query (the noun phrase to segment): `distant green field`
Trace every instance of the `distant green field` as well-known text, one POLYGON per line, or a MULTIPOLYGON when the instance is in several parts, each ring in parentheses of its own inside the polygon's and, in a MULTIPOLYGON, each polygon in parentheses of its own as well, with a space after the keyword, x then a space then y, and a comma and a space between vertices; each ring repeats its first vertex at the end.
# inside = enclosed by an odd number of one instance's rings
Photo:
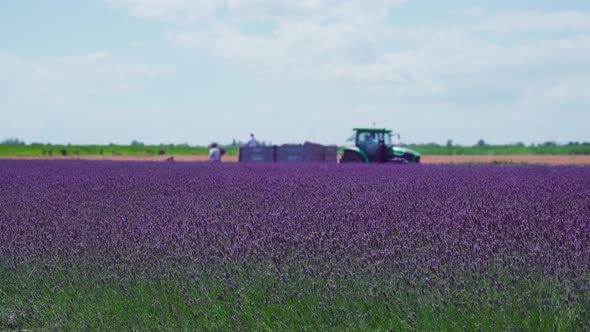
POLYGON ((530 146, 495 145, 479 146, 453 146, 423 145, 410 145, 409 147, 419 152, 424 155, 586 155, 590 154, 590 144, 578 145, 530 146))
MULTIPOLYGON (((206 147, 179 145, 148 145, 142 146, 120 145, 51 145, 33 144, 29 145, 19 144, 15 145, 7 144, 0 144, 0 156, 48 156, 46 157, 66 155, 68 156, 83 155, 95 155, 116 156, 120 155, 133 156, 179 155, 206 155, 209 149, 206 147)), ((238 155, 238 147, 233 146, 224 147, 229 155, 238 155)))
MULTIPOLYGON (((133 156, 179 155, 207 155, 208 147, 198 146, 176 145, 147 145, 143 146, 121 145, 84 145, 14 144, 0 144, 0 156, 44 156, 48 157, 65 155, 69 156, 84 155, 95 155, 116 156, 120 155, 133 156)), ((478 146, 457 146, 421 145, 410 145, 409 147, 419 152, 423 155, 590 155, 590 144, 581 144, 579 145, 544 146, 510 146, 500 145, 478 146)), ((238 155, 239 146, 224 146, 228 155, 238 155)))

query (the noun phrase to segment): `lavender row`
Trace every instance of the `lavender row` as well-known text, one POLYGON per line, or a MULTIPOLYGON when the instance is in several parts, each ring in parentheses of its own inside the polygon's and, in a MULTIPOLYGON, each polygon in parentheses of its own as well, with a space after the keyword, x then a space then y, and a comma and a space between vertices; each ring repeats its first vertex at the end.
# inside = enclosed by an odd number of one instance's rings
POLYGON ((504 166, 346 165, 269 165, 60 161, 0 161, 0 254, 6 266, 22 264, 35 260, 83 260, 105 266, 116 265, 141 268, 166 264, 183 269, 205 269, 211 266, 265 262, 311 275, 337 270, 377 271, 384 274, 421 278, 498 270, 516 276, 530 275, 559 276, 587 281, 590 270, 590 167, 504 166))

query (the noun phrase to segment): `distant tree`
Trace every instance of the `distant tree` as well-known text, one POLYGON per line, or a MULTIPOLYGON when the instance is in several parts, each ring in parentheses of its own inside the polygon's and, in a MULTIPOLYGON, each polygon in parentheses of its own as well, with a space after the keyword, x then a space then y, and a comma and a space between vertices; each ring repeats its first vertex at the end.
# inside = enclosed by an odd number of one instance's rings
POLYGON ((478 139, 477 146, 480 147, 485 147, 487 145, 484 139, 480 139, 479 141, 478 139))
POLYGON ((61 155, 63 156, 67 156, 67 150, 64 148, 60 150, 61 155))
POLYGON ((452 139, 448 139, 446 145, 448 147, 452 147, 453 145, 453 141, 452 139))
POLYGON ((4 140, 0 143, 0 144, 7 145, 25 145, 25 142, 23 141, 21 141, 17 138, 9 138, 4 140))
POLYGON ((553 147, 557 146, 557 143, 553 141, 547 141, 543 143, 542 146, 547 147, 553 147))
POLYGON ((131 142, 131 146, 144 146, 144 143, 136 140, 134 140, 131 142))
POLYGON ((514 143, 510 144, 511 146, 520 147, 525 147, 525 144, 524 143, 519 141, 519 142, 514 143))

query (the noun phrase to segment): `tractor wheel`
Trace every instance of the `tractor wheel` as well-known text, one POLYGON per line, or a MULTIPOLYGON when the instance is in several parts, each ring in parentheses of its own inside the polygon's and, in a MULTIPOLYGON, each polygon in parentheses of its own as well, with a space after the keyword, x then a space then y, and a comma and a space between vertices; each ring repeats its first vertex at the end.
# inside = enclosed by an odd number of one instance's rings
MULTIPOLYGON (((403 156, 403 158, 408 162, 406 163, 411 163, 413 162, 415 157, 414 155, 409 153, 405 153, 403 156)), ((415 161, 417 162, 416 163, 420 162, 419 161, 419 159, 415 161)))
POLYGON ((362 156, 358 153, 353 151, 345 150, 347 151, 344 151, 343 155, 340 160, 341 163, 349 163, 351 162, 356 163, 360 163, 364 162, 364 160, 362 156))

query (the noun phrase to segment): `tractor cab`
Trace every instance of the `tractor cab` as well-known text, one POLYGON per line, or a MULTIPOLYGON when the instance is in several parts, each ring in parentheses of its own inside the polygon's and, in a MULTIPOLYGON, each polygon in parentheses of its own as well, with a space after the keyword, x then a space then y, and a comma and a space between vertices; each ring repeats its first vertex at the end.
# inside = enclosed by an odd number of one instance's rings
POLYGON ((420 158, 420 153, 404 147, 394 146, 391 138, 392 130, 383 128, 354 128, 355 133, 354 137, 355 141, 355 147, 346 147, 340 161, 345 162, 385 163, 389 162, 400 163, 418 163, 420 158))

